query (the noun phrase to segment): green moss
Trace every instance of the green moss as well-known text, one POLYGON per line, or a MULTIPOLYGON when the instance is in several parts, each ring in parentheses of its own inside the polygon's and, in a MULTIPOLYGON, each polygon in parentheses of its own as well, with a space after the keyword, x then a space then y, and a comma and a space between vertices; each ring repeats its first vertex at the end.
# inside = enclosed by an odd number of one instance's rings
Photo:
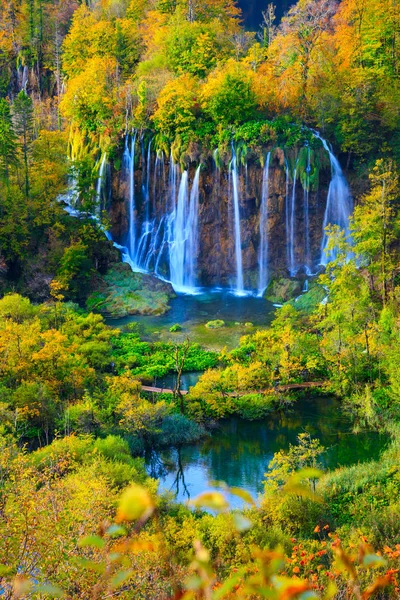
POLYGON ((151 276, 138 273, 133 273, 127 264, 120 263, 113 266, 98 282, 98 289, 92 292, 86 303, 87 308, 92 311, 100 312, 112 318, 118 318, 129 315, 161 315, 169 310, 169 300, 175 295, 171 286, 151 276))
POLYGON ((326 296, 326 291, 320 285, 316 283, 312 283, 308 292, 305 293, 296 298, 296 300, 291 300, 291 303, 297 310, 305 312, 307 314, 311 314, 322 301, 326 296))
POLYGON ((301 283, 299 281, 286 278, 281 278, 272 281, 268 287, 265 296, 268 301, 278 304, 282 304, 294 298, 300 294, 302 289, 301 283))
POLYGON ((178 332, 182 331, 183 327, 178 324, 176 324, 171 327, 170 327, 169 331, 172 333, 178 332))

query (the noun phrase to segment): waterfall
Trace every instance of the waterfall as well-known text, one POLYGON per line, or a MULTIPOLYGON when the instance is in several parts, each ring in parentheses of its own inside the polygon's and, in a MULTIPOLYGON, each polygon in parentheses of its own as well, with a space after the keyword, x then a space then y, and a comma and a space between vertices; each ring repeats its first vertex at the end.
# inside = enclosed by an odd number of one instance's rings
POLYGON ((144 193, 143 195, 145 203, 145 207, 146 221, 149 221, 150 215, 150 187, 151 165, 151 148, 152 140, 150 140, 148 146, 147 154, 146 169, 146 177, 144 189, 144 193))
POLYGON ((184 171, 182 175, 180 183, 176 208, 172 216, 170 247, 170 279, 174 287, 178 291, 184 291, 185 260, 186 225, 188 205, 188 172, 184 171))
POLYGON ((289 259, 289 272, 291 277, 295 276, 297 272, 295 261, 295 212, 296 192, 297 170, 297 161, 296 164, 293 175, 293 179, 291 199, 290 213, 289 224, 289 245, 288 249, 289 259))
POLYGON ((235 293, 240 296, 245 294, 243 279, 242 252, 241 243, 241 232, 240 211, 239 182, 236 153, 232 147, 231 175, 232 174, 233 201, 234 209, 234 238, 236 262, 236 284, 235 293))
POLYGON ((98 174, 96 189, 96 197, 95 212, 98 217, 100 217, 102 208, 101 205, 101 199, 103 183, 104 175, 104 171, 107 163, 106 158, 106 154, 104 154, 101 161, 99 169, 98 174))
POLYGON ((305 271, 309 276, 311 273, 311 259, 310 236, 309 206, 310 173, 311 171, 311 154, 310 147, 307 147, 307 155, 306 176, 304 186, 304 224, 305 232, 304 236, 305 240, 305 271))
POLYGON ((269 169, 271 152, 269 152, 266 157, 266 161, 263 172, 262 195, 260 214, 260 243, 258 260, 259 264, 259 274, 258 291, 257 296, 261 298, 268 284, 268 211, 269 189, 269 169))
POLYGON ((24 66, 22 70, 22 77, 20 74, 20 70, 19 68, 18 72, 20 83, 20 91, 24 90, 26 93, 26 90, 29 78, 29 71, 27 66, 24 66))
POLYGON ((199 185, 201 166, 200 164, 195 175, 190 196, 190 204, 187 225, 187 231, 186 268, 186 273, 187 277, 185 284, 189 289, 194 290, 196 286, 197 274, 197 258, 199 246, 199 185))
POLYGON ((141 144, 142 154, 142 193, 144 208, 144 219, 142 223, 141 232, 136 252, 136 257, 135 261, 138 268, 142 271, 148 271, 146 266, 150 261, 152 256, 148 256, 152 248, 152 239, 155 227, 155 220, 150 218, 150 185, 151 163, 151 146, 152 140, 149 141, 147 152, 147 159, 144 149, 144 143, 142 138, 141 144))
POLYGON ((285 167, 286 165, 285 172, 285 220, 286 242, 286 258, 288 269, 290 262, 290 213, 289 215, 290 208, 289 204, 290 200, 289 187, 290 180, 289 169, 289 164, 287 159, 285 156, 285 167))
POLYGON ((321 247, 321 255, 320 264, 324 266, 337 258, 337 253, 336 249, 328 250, 328 237, 326 233, 326 228, 330 225, 338 225, 345 233, 346 237, 350 236, 349 225, 349 220, 353 210, 353 202, 347 182, 338 160, 333 154, 326 141, 320 136, 318 132, 314 132, 316 136, 322 143, 324 148, 328 152, 331 166, 332 176, 329 188, 323 224, 323 237, 321 247))
POLYGON ((135 147, 137 134, 136 131, 132 137, 131 135, 131 146, 129 150, 129 137, 127 134, 125 148, 123 158, 124 170, 128 173, 129 189, 129 208, 128 212, 129 216, 128 245, 129 255, 133 265, 136 265, 136 222, 135 189, 135 147))
POLYGON ((196 269, 197 265, 198 241, 199 182, 201 166, 199 166, 196 171, 190 195, 189 195, 188 172, 184 171, 181 178, 176 205, 175 209, 171 215, 169 231, 170 236, 169 240, 170 252, 170 280, 176 291, 187 293, 195 293, 197 276, 196 269))

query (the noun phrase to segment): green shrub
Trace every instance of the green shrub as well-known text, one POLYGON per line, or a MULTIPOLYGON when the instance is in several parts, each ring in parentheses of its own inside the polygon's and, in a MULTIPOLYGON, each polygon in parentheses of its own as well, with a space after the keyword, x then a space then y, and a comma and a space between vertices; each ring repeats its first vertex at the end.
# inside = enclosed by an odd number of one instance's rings
POLYGON ((221 328, 225 326, 225 322, 222 320, 216 320, 212 321, 209 321, 205 326, 206 328, 211 329, 216 329, 221 328))
POLYGON ((172 333, 178 332, 182 331, 183 327, 178 324, 176 324, 171 327, 170 327, 169 331, 172 333))
POLYGON ((183 444, 194 443, 206 434, 205 429, 200 425, 189 419, 183 415, 177 414, 171 414, 164 419, 160 428, 160 432, 156 439, 156 443, 159 445, 174 445, 174 446, 183 444))
POLYGON ((95 441, 94 446, 97 451, 108 459, 124 463, 131 464, 133 459, 132 458, 128 442, 120 437, 113 435, 109 435, 105 438, 99 438, 95 441))
POLYGON ((253 420, 257 420, 265 418, 273 409, 273 397, 260 394, 248 394, 250 395, 241 396, 234 399, 236 411, 242 419, 253 420))

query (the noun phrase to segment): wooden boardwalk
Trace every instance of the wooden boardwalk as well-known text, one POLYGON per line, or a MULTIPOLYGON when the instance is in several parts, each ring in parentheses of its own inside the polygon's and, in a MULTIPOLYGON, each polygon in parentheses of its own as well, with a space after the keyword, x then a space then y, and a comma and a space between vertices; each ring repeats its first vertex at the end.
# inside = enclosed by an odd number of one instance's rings
MULTIPOLYGON (((158 394, 175 394, 174 390, 167 388, 160 388, 148 386, 143 385, 142 388, 143 391, 158 394)), ((188 391, 182 390, 179 392, 183 395, 189 394, 188 393, 188 391)))
MULTIPOLYGON (((251 391, 235 393, 229 393, 228 396, 235 397, 242 396, 250 394, 259 393, 261 394, 266 393, 273 391, 283 392, 285 391, 306 389, 315 388, 319 388, 324 386, 326 382, 324 381, 320 381, 318 382, 307 382, 284 385, 275 387, 268 390, 263 390, 251 391)), ((167 388, 161 388, 143 385, 142 388, 143 391, 155 394, 175 394, 174 390, 167 388)), ((187 395, 189 391, 185 390, 180 390, 181 395, 187 395)))

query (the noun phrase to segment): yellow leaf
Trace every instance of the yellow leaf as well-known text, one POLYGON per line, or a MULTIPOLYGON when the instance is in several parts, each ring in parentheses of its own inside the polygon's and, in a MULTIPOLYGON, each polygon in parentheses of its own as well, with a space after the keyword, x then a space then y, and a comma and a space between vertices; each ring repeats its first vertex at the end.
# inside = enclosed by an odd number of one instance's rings
POLYGON ((117 513, 117 522, 125 521, 133 521, 142 518, 148 518, 153 512, 155 507, 152 499, 148 491, 144 488, 133 483, 130 487, 125 490, 121 497, 117 513))
POLYGON ((198 508, 207 508, 218 511, 228 509, 229 505, 224 495, 219 492, 205 492, 189 503, 198 508))

